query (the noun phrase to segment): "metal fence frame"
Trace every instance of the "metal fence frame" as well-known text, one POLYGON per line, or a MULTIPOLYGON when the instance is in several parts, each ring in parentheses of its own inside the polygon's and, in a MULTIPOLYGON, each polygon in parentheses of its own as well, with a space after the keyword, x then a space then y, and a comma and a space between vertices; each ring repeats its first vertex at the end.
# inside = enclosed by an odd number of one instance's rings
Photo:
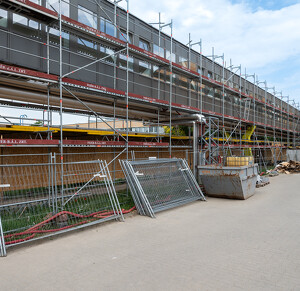
MULTIPOLYGON (((140 215, 143 215, 155 218, 155 213, 161 211, 176 207, 196 200, 206 200, 200 188, 187 163, 184 159, 178 159, 175 158, 171 159, 158 159, 137 161, 119 160, 128 183, 130 189, 137 209, 140 215), (176 195, 169 197, 170 201, 159 200, 168 192, 165 189, 163 195, 158 191, 154 202, 149 200, 149 192, 145 189, 145 185, 140 177, 140 176, 144 176, 144 173, 140 172, 137 166, 159 165, 168 164, 171 166, 177 166, 177 170, 183 173, 179 177, 181 180, 179 184, 187 186, 188 190, 180 192, 178 198, 176 195), (189 195, 185 194, 188 192, 192 194, 189 195)), ((148 174, 147 182, 156 179, 152 171, 152 175, 148 174)), ((170 167, 169 181, 175 177, 172 175, 170 167)), ((162 185, 157 184, 158 181, 153 181, 158 188, 162 185)))
MULTIPOLYGON (((15 175, 7 175, 2 177, 2 181, 15 181, 20 167, 25 174, 20 179, 20 184, 14 183, 15 185, 8 191, 13 193, 12 198, 3 197, 0 206, 0 256, 6 256, 6 248, 12 246, 47 237, 111 220, 119 220, 124 221, 123 214, 109 169, 107 161, 99 160, 85 161, 64 163, 66 167, 70 166, 70 171, 65 170, 64 175, 71 175, 70 186, 66 187, 60 185, 59 173, 60 163, 55 162, 55 155, 50 154, 49 163, 31 164, 12 164, 0 165, 1 168, 6 168, 9 173, 13 173, 15 175), (93 213, 88 215, 86 209, 79 213, 71 213, 83 217, 92 217, 85 222, 73 224, 65 228, 58 229, 48 233, 47 230, 43 230, 44 235, 27 239, 14 239, 12 244, 5 244, 5 233, 10 237, 20 237, 41 231, 37 227, 40 225, 48 227, 48 219, 52 224, 52 220, 65 212, 66 206, 75 211, 77 206, 72 199, 79 199, 84 189, 94 189, 90 194, 84 194, 87 198, 84 200, 90 200, 90 204, 86 203, 88 211, 93 213), (51 217, 43 221, 32 225, 28 217, 28 225, 15 229, 3 229, 3 218, 1 221, 1 210, 15 211, 14 208, 23 213, 22 206, 24 210, 28 207, 44 207, 47 203, 46 210, 51 210, 51 217), (88 166, 84 170, 80 171, 80 166, 85 164, 88 166), (19 191, 25 192, 27 196, 18 196, 19 191), (95 207, 100 207, 97 212, 93 212, 95 207), (85 181, 86 176, 92 176, 89 180, 85 181), (16 168, 12 172, 8 167, 16 168), (27 167, 35 167, 30 170, 27 167), (87 171, 91 168, 94 171, 87 171), (21 188, 22 182, 24 186, 21 188), (8 199, 6 203, 4 199, 8 199), (15 234, 16 230, 19 233, 15 234), (73 203, 73 205, 67 205, 73 203)), ((43 215, 43 211, 40 213, 31 212, 33 219, 37 219, 38 215, 43 215)), ((76 221, 76 217, 68 218, 68 221, 76 221)), ((6 221, 15 221, 11 217, 6 221)))

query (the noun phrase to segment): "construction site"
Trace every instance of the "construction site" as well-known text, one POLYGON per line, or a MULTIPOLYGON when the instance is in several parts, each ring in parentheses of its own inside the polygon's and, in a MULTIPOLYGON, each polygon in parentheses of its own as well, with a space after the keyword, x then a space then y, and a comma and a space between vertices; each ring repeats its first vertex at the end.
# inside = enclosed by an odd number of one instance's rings
POLYGON ((1 0, 0 5, 0 107, 4 109, 0 117, 0 178, 0 211, 1 255, 5 257, 7 248, 110 220, 124 220, 124 216, 136 210, 139 214, 154 218, 158 212, 198 200, 205 201, 207 192, 214 191, 219 180, 223 188, 213 196, 240 199, 246 199, 253 195, 257 176, 275 169, 282 173, 299 171, 299 162, 286 163, 290 160, 300 161, 300 104, 241 66, 226 61, 223 53, 217 55, 214 48, 209 56, 203 55, 203 43, 201 39, 193 41, 197 37, 187 33, 187 45, 173 38, 173 20, 163 19, 158 12, 156 23, 147 23, 130 12, 130 0, 1 0), (224 177, 220 180, 219 172, 213 177, 211 169, 222 171, 224 177), (238 181, 226 181, 227 176, 238 177, 238 181), (240 184, 233 192, 231 183, 240 184), (247 179, 255 182, 245 185, 247 179))

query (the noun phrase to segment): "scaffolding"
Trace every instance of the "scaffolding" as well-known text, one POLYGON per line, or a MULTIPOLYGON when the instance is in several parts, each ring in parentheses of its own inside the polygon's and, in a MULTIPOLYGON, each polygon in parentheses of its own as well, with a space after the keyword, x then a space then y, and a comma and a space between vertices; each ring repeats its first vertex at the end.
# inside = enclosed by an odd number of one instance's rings
MULTIPOLYGON (((263 147, 266 157, 268 151, 272 151, 273 163, 277 161, 275 144, 280 143, 280 155, 282 160, 282 149, 292 146, 296 147, 299 133, 299 113, 296 109, 297 105, 291 106, 289 96, 286 104, 281 92, 281 100, 275 97, 275 88, 267 87, 267 83, 259 81, 255 75, 242 74, 241 66, 226 65, 224 54, 216 55, 213 47, 211 56, 202 56, 202 41, 193 43, 190 33, 185 56, 176 61, 173 46, 173 21, 166 23, 162 22, 160 14, 158 23, 152 25, 158 25, 158 50, 138 47, 130 40, 135 26, 153 34, 152 28, 134 23, 134 19, 130 20, 129 1, 125 1, 126 6, 125 10, 118 6, 121 1, 115 1, 108 7, 106 1, 94 1, 102 15, 91 14, 81 6, 76 6, 70 1, 58 1, 59 6, 55 1, 14 1, 2 1, 1 5, 13 15, 16 11, 46 25, 46 43, 43 38, 29 36, 10 30, 1 29, 1 33, 7 37, 18 38, 25 43, 29 41, 44 47, 44 54, 38 55, 19 49, 9 47, 8 43, 0 46, 3 52, 40 60, 47 72, 41 72, 21 67, 4 64, 1 65, 1 73, 6 77, 39 81, 47 85, 47 92, 44 96, 31 94, 31 98, 37 103, 44 97, 47 101, 44 107, 47 113, 46 123, 49 131, 52 122, 51 113, 55 109, 54 102, 60 114, 60 141, 61 159, 63 168, 63 113, 67 110, 76 114, 75 108, 93 116, 105 122, 102 116, 106 114, 115 118, 121 115, 126 121, 126 136, 121 135, 112 125, 111 129, 115 132, 115 139, 119 138, 125 142, 126 152, 128 154, 128 119, 134 117, 147 118, 160 124, 160 118, 169 118, 169 127, 172 128, 172 117, 178 110, 190 113, 198 113, 221 119, 221 139, 219 139, 223 157, 231 151, 230 144, 234 137, 239 140, 240 147, 235 143, 235 150, 239 149, 238 155, 244 155, 246 144, 242 137, 246 132, 249 125, 257 128, 257 138, 263 147), (151 96, 145 96, 130 92, 134 80, 128 74, 138 75, 133 70, 133 57, 138 57, 140 61, 147 61, 151 68, 157 67, 152 73, 157 82, 157 89, 145 84, 141 85, 142 89, 151 89, 155 94, 151 96), (96 28, 89 26, 67 16, 62 7, 69 4, 69 9, 75 9, 91 17, 105 28, 108 24, 113 27, 113 36, 96 28), (78 44, 86 48, 71 52, 74 57, 84 53, 85 63, 80 66, 65 59, 64 54, 71 51, 65 45, 67 34, 70 42, 73 37, 78 37, 78 44), (113 85, 111 89, 101 85, 78 81, 78 73, 91 73, 100 78, 112 77, 113 85), (100 106, 85 97, 86 92, 113 99, 113 106, 105 104, 102 99, 100 106), (107 74, 94 68, 98 64, 103 64, 112 59, 113 75, 107 74), (93 56, 93 50, 89 46, 99 46, 104 44, 103 49, 106 53, 103 57, 93 56), (117 75, 120 66, 117 62, 118 58, 124 60, 125 56, 125 74, 122 78, 117 75), (170 37, 161 32, 165 26, 171 29, 170 37), (58 74, 52 74, 52 66, 59 66, 58 74), (57 29, 58 43, 53 36, 53 29, 57 29), (178 82, 186 87, 185 91, 179 91, 178 82), (258 113, 261 108, 264 112, 262 121, 258 113), (194 45, 199 45, 199 53, 193 50, 194 45), (253 76, 253 84, 246 80, 253 76), (122 82, 123 91, 117 90, 122 82), (273 89, 273 96, 268 93, 269 89, 273 89), (54 59, 54 49, 59 58, 54 59), (175 99, 181 99, 180 103, 174 103, 175 99), (264 84, 263 91, 258 85, 264 84), (217 63, 218 58, 222 60, 221 64, 217 63), (279 111, 280 121, 276 120, 279 111), (231 108, 227 107, 229 103, 233 104, 231 108), (268 115, 271 109, 271 121, 268 115), (145 111, 144 105, 150 106, 145 111), (249 86, 253 87, 250 94, 249 86), (76 100, 75 104, 71 99, 76 100)), ((169 133, 169 156, 172 157, 172 129, 169 133)), ((17 91, 9 92, 7 88, 2 90, 1 97, 8 97, 17 91)), ((25 92, 20 91, 13 98, 24 101, 25 92)), ((157 141, 161 139, 158 132, 157 141)), ((143 73, 148 74, 148 69, 143 73)))
MULTIPOLYGON (((1 6, 13 14, 17 12, 46 26, 46 43, 39 36, 34 39, 11 30, 1 30, 8 37, 19 37, 23 42, 31 41, 44 47, 45 54, 37 55, 1 44, 2 51, 37 58, 46 68, 46 73, 3 64, 1 66, 1 72, 10 76, 19 76, 47 84, 46 122, 49 130, 51 125, 51 111, 54 107, 50 103, 55 97, 50 94, 59 88, 59 98, 57 102, 60 114, 60 148, 63 167, 63 113, 67 107, 75 107, 74 101, 71 105, 71 97, 78 102, 76 106, 105 122, 102 116, 107 113, 92 109, 97 104, 89 102, 82 97, 84 91, 94 91, 88 93, 109 97, 113 99, 110 116, 117 118, 117 111, 122 107, 127 126, 126 137, 118 133, 112 125, 111 129, 115 132, 115 138, 120 138, 125 141, 126 152, 128 153, 128 119, 134 117, 133 111, 141 118, 145 115, 159 125, 162 117, 169 117, 169 127, 172 128, 172 117, 178 110, 220 118, 221 124, 221 145, 223 157, 230 151, 228 136, 239 138, 239 155, 244 155, 245 143, 242 138, 249 125, 257 127, 257 138, 263 142, 265 154, 271 150, 274 164, 278 159, 276 155, 275 144, 280 142, 280 152, 282 157, 282 149, 296 145, 299 133, 299 111, 296 110, 297 104, 289 105, 289 96, 285 104, 281 91, 281 99, 276 98, 275 88, 267 87, 267 83, 258 81, 255 75, 242 74, 241 66, 226 66, 224 54, 217 55, 212 47, 212 56, 202 57, 202 40, 193 43, 190 33, 185 57, 178 56, 180 61, 176 61, 173 40, 173 21, 166 23, 162 22, 160 14, 158 23, 152 23, 158 26, 158 50, 138 47, 130 39, 136 27, 146 33, 154 31, 143 24, 135 23, 129 12, 129 0, 125 0, 125 9, 119 7, 120 0, 112 2, 102 1, 87 1, 97 5, 100 15, 66 0, 56 1, 2 1, 1 6), (132 72, 132 57, 138 57, 140 61, 148 61, 151 67, 157 66, 157 88, 150 88, 156 92, 157 98, 131 93, 129 89, 134 81, 129 76, 132 72), (70 43, 72 37, 77 37, 79 43, 85 47, 85 63, 81 66, 66 60, 64 54, 71 50, 65 46, 67 34, 70 43), (113 80, 113 90, 103 86, 76 80, 79 74, 87 72, 103 78, 110 76, 113 80), (99 26, 93 27, 71 18, 64 8, 68 6, 70 11, 75 9, 93 19, 99 26), (94 69, 97 64, 103 64, 108 60, 112 60, 113 74, 109 75, 94 69), (89 47, 92 43, 96 46, 104 45, 105 56, 101 57, 94 57, 89 47), (121 78, 116 74, 120 66, 117 62, 118 57, 124 60, 125 55, 125 76, 121 78), (177 82, 185 83, 185 94, 178 93, 177 82), (264 106, 264 122, 258 121, 258 110, 264 106), (138 103, 151 105, 151 113, 136 105, 138 103), (50 69, 55 65, 59 67, 58 74, 53 74, 50 69), (170 27, 170 36, 162 33, 164 27, 170 27), (53 29, 57 29, 58 43, 53 39, 53 29), (230 110, 232 114, 227 114, 227 106, 231 101, 234 105, 230 110), (58 58, 53 58, 53 49, 58 50, 58 58), (121 92, 117 92, 119 82, 125 90, 121 92), (113 36, 106 31, 107 26, 113 29, 113 36), (194 45, 200 45, 198 54, 193 49, 194 45), (253 86, 252 93, 247 92, 247 86, 253 86), (172 102, 180 97, 183 104, 172 102), (263 97, 259 84, 264 84, 263 97), (169 95, 168 100, 163 100, 162 95, 169 95), (246 80, 253 76, 253 84, 246 80), (268 94, 269 89, 273 89, 273 95, 268 94), (268 116, 271 109, 272 121, 268 116), (283 102, 288 109, 283 110, 283 102), (160 79, 163 73, 166 80, 160 79), (276 119, 279 111, 280 121, 276 119), (222 60, 221 64, 217 63, 218 59, 222 60), (129 108, 134 104, 132 112, 129 108), (74 74, 76 79, 70 79, 74 74), (285 126, 283 120, 287 121, 285 126)), ((169 133, 169 156, 172 157, 172 129, 169 133)), ((101 103, 102 111, 109 110, 104 108, 106 104, 101 103)), ((80 50, 71 54, 78 55, 80 50)), ((42 29, 41 25, 34 30, 42 29)), ((150 85, 142 85, 145 89, 150 85)), ((180 45, 176 41, 176 47, 180 45)), ((160 137, 158 132, 158 142, 160 137)))

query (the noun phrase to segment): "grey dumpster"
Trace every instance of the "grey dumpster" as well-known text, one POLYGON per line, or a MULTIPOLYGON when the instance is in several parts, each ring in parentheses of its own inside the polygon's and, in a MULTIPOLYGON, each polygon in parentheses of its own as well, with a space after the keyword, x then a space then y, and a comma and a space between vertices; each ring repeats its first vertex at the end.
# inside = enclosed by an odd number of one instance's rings
POLYGON ((228 167, 220 165, 214 165, 198 166, 199 181, 201 180, 202 183, 208 196, 245 200, 253 195, 255 191, 258 172, 258 164, 245 166, 237 167, 228 167))

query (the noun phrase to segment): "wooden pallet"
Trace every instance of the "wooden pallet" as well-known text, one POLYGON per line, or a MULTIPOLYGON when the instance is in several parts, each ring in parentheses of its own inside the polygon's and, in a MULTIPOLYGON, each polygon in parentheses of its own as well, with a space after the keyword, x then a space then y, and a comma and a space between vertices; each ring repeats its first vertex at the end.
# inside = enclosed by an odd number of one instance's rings
POLYGON ((256 188, 264 187, 265 186, 271 183, 269 182, 266 182, 262 183, 256 184, 256 188))

